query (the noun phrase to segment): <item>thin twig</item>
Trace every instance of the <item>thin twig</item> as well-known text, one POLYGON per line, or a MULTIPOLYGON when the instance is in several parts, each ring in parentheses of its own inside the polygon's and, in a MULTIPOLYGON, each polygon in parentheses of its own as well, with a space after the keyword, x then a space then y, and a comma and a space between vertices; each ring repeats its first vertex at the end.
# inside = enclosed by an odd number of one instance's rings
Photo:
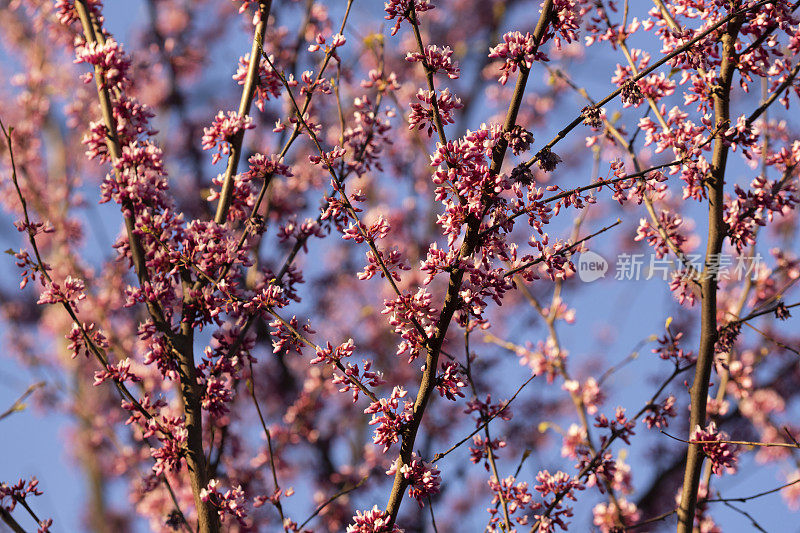
POLYGON ((269 455, 269 459, 273 481, 275 488, 275 497, 273 502, 279 513, 281 519, 281 523, 285 523, 285 516, 279 496, 280 486, 278 480, 273 448, 272 444, 271 433, 265 422, 261 408, 255 393, 255 387, 254 374, 252 362, 252 358, 248 358, 250 374, 247 386, 257 411, 258 416, 262 427, 264 431, 267 442, 269 455))
POLYGON ((677 513, 677 508, 670 511, 665 512, 659 515, 631 525, 627 526, 623 526, 623 531, 627 531, 636 529, 642 526, 650 524, 655 522, 664 520, 677 513))
POLYGON ((327 499, 326 501, 319 505, 311 515, 299 526, 298 530, 302 530, 303 527, 315 517, 330 504, 339 498, 357 489, 361 486, 368 480, 369 476, 365 476, 355 485, 346 489, 343 489, 327 499))
POLYGON ((537 376, 533 375, 521 385, 510 399, 504 403, 502 407, 494 414, 476 428, 475 430, 443 452, 435 454, 431 462, 433 463, 437 462, 469 440, 476 434, 479 432, 498 416, 504 412, 526 385, 532 381, 537 376))
MULTIPOLYGON (((617 221, 605 227, 590 235, 572 243, 572 244, 565 248, 558 251, 555 255, 567 254, 580 247, 583 243, 600 234, 622 223, 621 219, 617 219, 617 221)), ((544 254, 537 258, 505 272, 503 273, 504 277, 509 277, 514 275, 523 270, 540 263, 546 260, 548 256, 544 255, 544 254)))
POLYGON ((435 533, 438 533, 438 529, 436 524, 434 512, 433 507, 433 503, 430 496, 428 496, 428 502, 429 510, 431 518, 431 522, 433 529, 435 533))
POLYGON ((11 406, 7 410, 0 414, 0 420, 2 420, 14 413, 24 410, 25 406, 24 402, 28 396, 29 396, 38 389, 45 386, 45 382, 41 381, 33 384, 28 387, 19 398, 15 400, 11 406))
POLYGON ((710 499, 703 500, 708 503, 721 502, 738 502, 742 503, 758 498, 778 492, 784 489, 800 483, 800 477, 798 479, 787 483, 773 489, 742 497, 734 497, 710 499))
POLYGON ((677 441, 687 444, 728 444, 753 447, 783 447, 800 449, 800 445, 793 443, 774 443, 751 441, 718 440, 697 440, 693 439, 689 440, 685 440, 674 436, 662 430, 660 432, 666 436, 677 441))
POLYGON ((749 519, 754 528, 763 533, 768 533, 750 514, 743 510, 739 509, 733 505, 729 502, 726 501, 722 503, 733 510, 749 519))
POLYGON ((171 485, 166 476, 162 474, 160 479, 167 489, 169 494, 175 510, 178 514, 184 527, 191 533, 195 533, 195 529, 191 527, 186 517, 182 511, 179 504, 177 497, 171 485))

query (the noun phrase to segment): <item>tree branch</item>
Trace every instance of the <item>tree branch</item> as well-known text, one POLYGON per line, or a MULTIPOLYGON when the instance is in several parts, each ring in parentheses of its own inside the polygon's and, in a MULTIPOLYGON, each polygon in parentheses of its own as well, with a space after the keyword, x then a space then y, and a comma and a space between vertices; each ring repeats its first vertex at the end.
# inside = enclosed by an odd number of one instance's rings
MULTIPOLYGON (((728 150, 728 144, 722 131, 718 131, 730 123, 730 102, 731 84, 736 68, 736 37, 742 23, 741 15, 736 15, 722 37, 722 55, 718 83, 713 92, 715 119, 717 130, 711 164, 711 174, 708 181, 708 230, 705 272, 718 272, 721 251, 726 232, 723 218, 724 184, 728 150)), ((697 426, 706 427, 706 410, 710 376, 717 338, 717 285, 716 276, 703 276, 701 283, 701 334, 694 380, 690 390, 691 404, 689 427, 690 434, 697 426)), ((702 445, 693 444, 689 446, 681 500, 678 512, 678 533, 692 533, 703 458, 702 445)))

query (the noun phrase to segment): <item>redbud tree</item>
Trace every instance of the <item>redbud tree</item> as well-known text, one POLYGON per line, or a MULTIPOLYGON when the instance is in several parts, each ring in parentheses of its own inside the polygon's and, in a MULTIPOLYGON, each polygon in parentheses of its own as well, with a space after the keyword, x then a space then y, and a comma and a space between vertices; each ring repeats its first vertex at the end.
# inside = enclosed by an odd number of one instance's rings
MULTIPOLYGON (((105 6, 101 0, 13 0, 0 3, 3 236, 9 248, 0 302, 8 367, 37 382, 0 416, 41 420, 21 410, 29 395, 39 411, 66 414, 68 457, 84 477, 83 528, 93 531, 344 531, 351 532, 720 530, 719 514, 732 508, 743 527, 759 528, 760 502, 782 496, 779 517, 800 505, 797 408, 800 336, 790 323, 800 275, 797 241, 798 120, 790 111, 800 93, 800 3, 786 0, 394 0, 388 1, 150 0, 105 6), (749 483, 748 472, 769 471, 769 476, 749 483)), ((61 488, 31 474, 0 484, 0 518, 13 531, 66 531, 41 510, 42 492, 57 501, 61 488)))

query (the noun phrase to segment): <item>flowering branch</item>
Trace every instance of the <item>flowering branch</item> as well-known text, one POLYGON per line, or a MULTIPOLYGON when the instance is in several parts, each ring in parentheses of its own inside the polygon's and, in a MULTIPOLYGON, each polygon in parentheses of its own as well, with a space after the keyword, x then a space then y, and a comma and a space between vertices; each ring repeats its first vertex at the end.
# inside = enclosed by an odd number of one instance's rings
MULTIPOLYGON (((395 294, 400 298, 410 315, 410 320, 423 339, 427 339, 428 335, 425 329, 414 314, 414 310, 409 307, 385 261, 384 256, 377 247, 374 236, 368 233, 366 226, 360 221, 356 210, 346 192, 343 178, 338 175, 332 163, 326 161, 328 157, 312 127, 307 122, 302 110, 291 93, 288 82, 282 73, 277 73, 286 87, 299 125, 303 126, 320 154, 320 160, 328 171, 332 179, 332 187, 340 194, 345 211, 354 222, 355 230, 360 236, 363 241, 367 243, 383 276, 387 280, 395 294)), ((265 58, 270 64, 274 68, 269 58, 265 58)))
MULTIPOLYGON (((242 248, 252 232, 261 229, 264 221, 258 214, 270 188, 275 173, 295 141, 299 136, 303 122, 297 121, 289 137, 284 143, 278 155, 274 157, 272 168, 263 178, 263 182, 249 215, 244 222, 244 227, 239 239, 236 249, 236 253, 242 248)), ((263 36, 256 33, 254 37, 253 46, 258 52, 249 56, 262 58, 269 64, 271 68, 275 69, 272 59, 263 48, 263 36)), ((311 85, 316 85, 320 83, 325 70, 337 50, 333 46, 328 49, 318 68, 318 73, 311 85)), ((312 101, 315 91, 308 91, 303 102, 300 115, 304 116, 312 101)), ((349 0, 346 9, 339 31, 339 36, 343 33, 354 0, 349 0)), ((232 265, 228 263, 220 270, 220 279, 227 274, 232 265)), ((283 86, 288 88, 285 77, 282 73, 276 73, 282 78, 283 86)), ((195 286, 195 290, 199 289, 202 283, 198 281, 195 286)), ((260 64, 260 62, 253 60, 249 64, 260 64)), ((287 90, 292 101, 291 90, 287 90)), ((222 205, 221 201, 218 207, 222 205)))
MULTIPOLYGON (((203 434, 200 385, 197 380, 193 349, 194 336, 191 320, 182 320, 180 334, 175 334, 166 322, 163 311, 154 299, 146 299, 146 305, 157 327, 167 337, 177 353, 181 392, 180 397, 185 418, 184 422, 187 433, 185 458, 189 472, 198 518, 200 533, 215 533, 219 531, 219 517, 210 504, 202 499, 201 493, 207 486, 209 481, 203 446, 203 434)), ((121 85, 109 89, 102 63, 96 62, 94 68, 98 94, 108 135, 107 145, 114 164, 123 154, 118 135, 117 123, 113 114, 110 90, 121 91, 121 85)), ((141 287, 149 283, 149 276, 142 246, 135 232, 135 211, 129 200, 123 199, 124 218, 133 261, 141 287)), ((85 0, 78 0, 75 4, 87 43, 94 46, 107 44, 104 32, 93 12, 87 5, 85 0)), ((193 300, 186 290, 183 302, 192 308, 193 300)), ((118 184, 122 182, 121 171, 115 166, 115 173, 118 184)))
MULTIPOLYGON (((592 457, 581 469, 576 477, 581 480, 585 479, 595 471, 602 463, 602 459, 606 451, 616 439, 625 434, 624 429, 615 429, 611 433, 592 457)), ((670 383, 678 376, 687 370, 695 366, 695 363, 690 363, 682 367, 676 364, 672 374, 664 380, 656 391, 649 400, 630 420, 636 421, 655 406, 658 398, 670 383)), ((549 517, 551 512, 555 509, 566 495, 568 491, 561 491, 555 495, 554 499, 545 509, 541 511, 541 518, 534 523, 530 531, 535 532, 541 523, 549 517)))
MULTIPOLYGON (((616 126, 604 116, 602 121, 604 126, 614 139, 628 154, 637 172, 632 174, 627 174, 609 182, 615 182, 630 178, 639 178, 639 183, 647 183, 643 177, 655 170, 687 163, 690 157, 691 151, 684 154, 677 153, 678 158, 671 162, 656 166, 645 170, 641 170, 641 165, 634 149, 632 142, 625 138, 616 126)), ((700 276, 696 269, 690 262, 686 255, 667 230, 655 210, 652 197, 652 190, 646 190, 641 196, 644 203, 652 225, 656 228, 660 237, 681 262, 686 270, 685 277, 693 281, 696 286, 700 276)), ((558 75, 574 90, 591 103, 591 109, 598 110, 598 105, 589 95, 586 89, 577 86, 565 75, 558 70, 558 75)), ((661 113, 652 97, 648 95, 645 98, 665 129, 670 131, 661 113)), ((619 43, 623 50, 627 50, 624 39, 620 39, 619 43)), ((632 71, 638 76, 638 72, 632 64, 632 71)), ((697 150, 701 149, 705 142, 697 147, 697 150)), ((611 22, 607 20, 607 24, 611 27, 611 22)), ((625 55, 630 59, 630 52, 625 55)))
MULTIPOLYGON (((122 147, 119 139, 117 123, 114 114, 110 88, 106 82, 106 75, 101 64, 97 62, 94 66, 94 76, 103 119, 107 133, 106 141, 107 149, 114 162, 122 158, 122 147)), ((135 209, 129 200, 122 200, 123 217, 130 246, 130 251, 136 274, 141 287, 148 283, 150 278, 145 259, 145 253, 139 238, 135 233, 135 209)), ((106 39, 104 31, 92 11, 87 5, 86 0, 76 0, 74 7, 78 14, 83 30, 83 36, 87 43, 96 47, 105 45, 106 39)), ((148 300, 147 305, 148 310, 158 326, 163 331, 167 329, 164 320, 163 312, 157 302, 148 300)), ((122 184, 123 180, 120 169, 115 167, 114 172, 117 182, 122 184)))
MULTIPOLYGON (((690 430, 699 427, 705 427, 707 401, 710 375, 717 338, 717 282, 714 276, 704 276, 701 282, 701 334, 694 380, 690 392, 691 399, 690 430)), ((725 174, 729 145, 722 132, 716 134, 709 183, 708 231, 705 270, 718 272, 719 256, 726 233, 723 212, 725 174)), ((722 60, 719 73, 719 81, 713 93, 716 126, 730 124, 730 94, 731 84, 736 68, 735 40, 741 25, 741 15, 736 15, 722 37, 722 60)), ((703 458, 701 445, 694 444, 689 447, 680 505, 678 513, 678 533, 692 533, 703 458)))
MULTIPOLYGON (((18 198, 22 207, 24 226, 27 230, 28 239, 37 262, 32 267, 52 286, 53 281, 48 272, 48 268, 42 258, 35 238, 36 232, 34 226, 29 217, 26 199, 24 197, 19 186, 11 134, 13 133, 13 128, 7 129, 0 119, 0 129, 4 135, 9 154, 12 170, 11 178, 16 190, 18 198)), ((68 314, 84 343, 101 364, 103 368, 108 368, 110 362, 104 350, 98 346, 94 336, 90 335, 85 326, 79 319, 71 303, 66 298, 58 301, 68 314)), ((137 410, 148 419, 152 419, 153 415, 133 396, 122 382, 116 380, 112 380, 122 397, 130 401, 137 410)))
MULTIPOLYGON (((684 160, 674 160, 669 162, 653 166, 646 169, 611 179, 597 180, 593 183, 564 191, 540 200, 542 204, 548 204, 560 200, 578 195, 583 192, 595 189, 599 192, 602 188, 620 183, 631 179, 631 181, 643 178, 656 171, 681 164, 684 160)), ((509 216, 502 221, 494 224, 481 232, 481 238, 485 237, 504 225, 506 222, 514 220, 521 216, 528 214, 537 207, 533 205, 519 211, 509 216)))
MULTIPOLYGON (((486 441, 486 449, 487 460, 491 468, 491 472, 495 483, 499 483, 501 478, 498 472, 488 421, 482 425, 484 434, 486 441)), ((464 333, 465 345, 466 369, 465 374, 473 393, 473 401, 478 401, 478 392, 472 374, 471 356, 469 344, 470 332, 468 328, 464 333)), ((496 494, 503 512, 505 531, 511 531, 512 527, 509 512, 509 506, 503 490, 498 490, 496 494)), ((501 411, 505 411, 513 398, 505 403, 495 416, 501 411)), ((518 392, 522 389, 527 382, 531 381, 535 376, 531 376, 526 383, 519 388, 518 392)))
MULTIPOLYGON (((270 15, 272 0, 258 0, 258 21, 255 26, 249 62, 238 111, 238 116, 243 117, 249 115, 256 88, 256 79, 259 74, 260 62, 256 58, 260 57, 259 49, 264 38, 270 15)), ((241 128, 229 139, 230 151, 224 176, 215 218, 217 224, 224 224, 227 219, 233 192, 233 178, 236 173, 241 155, 245 129, 241 128)))
MULTIPOLYGON (((677 56, 689 50, 697 43, 704 39, 729 22, 772 1, 770 0, 762 0, 752 5, 733 12, 677 49, 663 57, 648 68, 643 70, 630 80, 635 83, 677 56)), ((581 114, 566 126, 532 158, 524 163, 529 169, 534 163, 540 162, 541 154, 547 153, 571 131, 584 121, 584 116, 581 114)), ((620 95, 624 87, 620 87, 598 102, 596 106, 601 107, 620 95)))
MULTIPOLYGON (((90 530, 143 525, 199 533, 232 529, 300 532, 308 528, 355 533, 398 532, 403 528, 459 529, 481 521, 489 531, 582 529, 571 517, 600 491, 588 520, 602 533, 638 528, 680 513, 682 521, 712 528, 712 476, 735 468, 737 449, 753 443, 759 460, 784 461, 790 469, 782 496, 793 506, 800 496, 793 427, 781 428, 797 405, 797 338, 787 321, 796 307, 800 262, 794 247, 800 146, 788 103, 800 90, 797 0, 654 0, 654 5, 600 0, 539 0, 540 13, 505 2, 409 0, 387 0, 382 9, 391 31, 361 24, 374 14, 350 1, 336 21, 330 3, 229 0, 227 5, 146 0, 144 12, 121 22, 131 54, 104 28, 103 0, 42 0, 0 7, 0 28, 14 74, 0 104, 15 133, 4 131, 11 161, 4 205, 22 236, 15 259, 30 290, 16 297, 0 287, 0 312, 10 324, 8 350, 36 374, 75 376, 41 397, 45 404, 75 414, 74 448, 91 486, 83 519, 90 530), (682 304, 703 299, 699 332, 686 305, 671 311, 663 334, 641 338, 647 317, 626 303, 619 314, 580 316, 579 335, 611 350, 634 348, 600 361, 594 347, 569 356, 558 321, 572 322, 596 294, 651 293, 658 286, 596 285, 569 306, 562 299, 580 268, 585 283, 609 265, 586 251, 599 239, 616 244, 618 278, 640 277, 643 265, 636 242, 644 240, 653 251, 647 274, 678 274, 668 288, 682 304), (686 414, 689 397, 708 411, 662 468, 654 463, 642 497, 629 502, 651 436, 636 427, 665 428, 686 414), (610 413, 596 409, 614 392, 611 377, 652 341, 658 373, 649 401, 610 413), (700 474, 688 473, 696 492, 694 511, 663 508, 692 448, 699 449, 700 474), (215 60, 233 37, 252 44, 229 83, 208 91, 196 85, 225 75, 215 60), (560 436, 561 467, 553 474, 539 467, 534 481, 521 479, 523 461, 547 452, 551 432, 560 436), (98 177, 101 203, 115 201, 125 225, 109 250, 107 214, 91 207, 98 177), (520 363, 529 370, 509 401, 496 377, 520 363), (490 500, 485 518, 473 490, 439 494, 454 482, 472 486, 482 481, 490 500), (238 107, 218 112, 198 144, 198 118, 232 96, 238 107), (556 382, 566 394, 523 395, 535 376, 556 382), (546 332, 538 347, 521 346, 527 324, 540 318, 546 332), (467 443, 474 468, 440 471, 467 443), (717 429, 732 421, 759 442, 732 441, 717 429), (567 85, 587 101, 576 121, 563 114, 573 96, 567 85), (226 167, 207 183, 201 148, 226 167), (132 505, 122 510, 108 491, 128 482, 132 505), (469 351, 476 331, 495 346, 479 357, 469 351), (608 77, 616 90, 601 102, 588 94, 608 77), (710 225, 694 223, 695 206, 708 201, 710 225), (510 419, 514 408, 529 420, 491 427, 494 418, 510 419), (636 235, 619 241, 619 227, 637 221, 636 235), (692 395, 678 383, 697 365, 692 395), (616 70, 605 78, 596 71, 618 55, 616 70), (475 425, 459 434, 459 412, 466 412, 475 425), (694 335, 701 343, 701 361, 684 343, 694 335), (727 237, 736 254, 711 254, 727 237), (254 142, 267 151, 240 160, 254 142), (743 113, 723 109, 741 96, 743 113), (556 236, 572 216, 572 233, 556 236), (406 493, 420 508, 402 508, 406 493), (295 523, 291 508, 309 511, 295 523), (276 126, 246 133, 266 120, 276 126), (707 239, 705 261, 695 247, 707 239)), ((0 416, 5 422, 21 400, 0 416)))
MULTIPOLYGON (((722 503, 737 502, 742 503, 778 492, 784 489, 800 483, 800 479, 787 483, 773 489, 742 497, 720 498, 711 498, 701 500, 705 503, 722 503)), ((630 531, 649 524, 666 519, 678 512, 678 506, 676 508, 661 514, 639 522, 634 524, 622 527, 622 531, 630 531)), ((682 442, 687 442, 676 438, 672 437, 682 442)))
MULTIPOLYGON (((464 270, 459 268, 451 272, 443 307, 436 324, 434 338, 429 342, 424 371, 414 406, 414 415, 411 422, 405 429, 400 454, 396 461, 397 471, 385 511, 389 518, 389 527, 395 523, 408 481, 401 474, 401 467, 411 460, 416 437, 424 412, 433 389, 440 351, 452 318, 458 305, 464 270)), ((530 69, 523 65, 519 65, 520 71, 503 127, 503 132, 510 132, 515 127, 530 69)), ((459 254, 459 258, 469 258, 478 246, 481 220, 471 214, 468 218, 467 227, 459 254)), ((542 6, 541 15, 532 36, 537 50, 553 15, 553 0, 545 0, 542 6)), ((502 136, 495 147, 489 173, 494 176, 498 173, 504 159, 508 143, 502 136)))

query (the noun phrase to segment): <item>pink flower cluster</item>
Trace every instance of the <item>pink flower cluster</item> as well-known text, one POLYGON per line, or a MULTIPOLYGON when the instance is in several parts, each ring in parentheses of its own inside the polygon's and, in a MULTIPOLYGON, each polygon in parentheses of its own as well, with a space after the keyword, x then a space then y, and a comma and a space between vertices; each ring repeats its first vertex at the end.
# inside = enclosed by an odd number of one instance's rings
POLYGON ((697 425, 691 435, 690 442, 700 442, 703 452, 710 462, 714 473, 719 476, 725 472, 732 473, 736 471, 736 467, 737 459, 735 446, 722 441, 728 440, 727 434, 718 430, 715 423, 712 422, 704 429, 697 425))
MULTIPOLYGON (((724 210, 716 228, 740 254, 765 242, 779 247, 746 285, 725 281, 702 299, 691 268, 674 273, 668 288, 681 303, 715 303, 720 323, 712 363, 728 385, 720 399, 708 398, 707 412, 751 428, 765 441, 783 440, 778 420, 792 405, 792 345, 789 291, 800 276, 800 260, 789 251, 798 217, 797 170, 800 148, 790 115, 773 111, 800 91, 795 63, 800 41, 793 3, 674 0, 654 8, 633 3, 554 0, 538 26, 536 9, 508 11, 507 3, 464 0, 449 5, 428 0, 384 0, 384 14, 393 36, 407 22, 408 35, 388 46, 380 31, 360 35, 326 3, 236 1, 220 10, 173 0, 152 1, 150 26, 134 37, 146 45, 130 56, 104 27, 101 1, 35 0, 4 6, 0 29, 24 72, 11 80, 16 107, 0 102, 14 119, 19 196, 4 202, 16 214, 28 199, 24 220, 15 225, 32 247, 14 254, 25 284, 38 280, 34 299, 3 302, 3 314, 21 326, 9 346, 37 365, 46 345, 51 367, 69 370, 123 393, 122 413, 112 411, 118 397, 92 387, 62 401, 86 422, 75 443, 104 480, 134 481, 135 508, 155 529, 199 523, 203 506, 232 530, 303 530, 281 503, 290 480, 306 487, 315 530, 393 533, 404 492, 394 493, 388 508, 354 509, 386 486, 365 481, 376 471, 394 475, 420 505, 445 490, 440 470, 414 453, 406 462, 391 451, 443 450, 466 433, 462 458, 485 468, 455 469, 455 481, 489 489, 489 531, 573 529, 571 503, 587 487, 609 496, 593 508, 591 521, 602 532, 629 527, 653 510, 626 501, 634 483, 620 446, 634 443, 636 423, 620 406, 611 417, 599 412, 613 392, 596 371, 604 364, 570 337, 596 325, 577 321, 572 255, 589 250, 582 241, 609 206, 637 224, 635 241, 645 241, 658 259, 687 257, 701 240, 689 198, 724 210), (253 52, 239 57, 233 83, 216 91, 194 91, 213 45, 236 29, 236 9, 257 13, 253 52), (92 172, 79 155, 104 165, 99 200, 119 204, 125 228, 114 245, 116 260, 86 251, 93 225, 85 222, 92 172), (541 450, 550 439, 525 430, 533 423, 556 431, 553 453, 580 473, 539 471, 529 485, 518 474, 498 479, 525 449, 541 450), (503 376, 518 362, 547 392, 514 395, 514 422, 508 402, 492 401, 509 389, 503 376), (66 76, 53 66, 66 46, 87 83, 58 87, 66 76), (598 79, 589 44, 623 55, 616 70, 598 79), (255 103, 255 114, 204 108, 212 99, 255 103), (484 38, 506 31, 509 21, 534 32, 508 31, 486 54, 474 53, 484 38), (741 326, 752 318, 776 323, 760 339, 741 326), (612 95, 589 95, 582 78, 609 82, 612 95), (200 149, 211 151, 212 166, 228 155, 228 169, 214 178, 200 149), (30 342, 29 332, 56 332, 68 342, 30 342), (197 146, 197 113, 215 114, 197 146), (720 27, 667 61, 662 59, 716 24, 720 27), (141 102, 151 102, 167 132, 156 140, 154 113, 141 102), (39 304, 59 304, 71 314, 32 311, 39 304), (723 63, 736 72, 730 92, 720 74, 723 63), (81 144, 61 134, 77 127, 87 130, 81 144), (132 434, 119 447, 116 438, 124 422, 132 434), (574 90, 585 100, 573 109, 566 92, 574 90), (583 61, 592 68, 573 77, 568 70, 583 61), (444 135, 464 119, 475 128, 444 135), (724 191, 713 190, 727 160, 724 191), (765 98, 751 94, 754 82, 764 82, 765 98), (579 124, 593 128, 584 143, 579 124), (191 468, 196 457, 206 458, 204 468, 191 468), (374 431, 362 442, 367 421, 374 431)), ((688 327, 696 313, 680 308, 652 348, 674 371, 651 404, 635 406, 647 428, 664 428, 685 409, 680 382, 698 358, 681 346, 709 333, 688 327)), ((736 468, 736 450, 714 424, 691 432, 718 475, 736 468)), ((440 513, 447 530, 475 518, 475 495, 453 491, 434 502, 456 512, 440 513)), ((36 484, 0 485, 0 502, 7 508, 37 493, 36 484)), ((696 518, 701 532, 715 529, 702 500, 696 518)), ((756 456, 774 461, 787 451, 769 449, 756 456)), ((624 326, 609 321, 608 339, 624 326)))
MULTIPOLYGON (((410 462, 401 466, 400 471, 409 484, 409 496, 417 500, 420 507, 424 506, 424 501, 434 495, 439 493, 441 481, 440 472, 438 468, 432 464, 424 461, 413 453, 410 462)), ((397 461, 385 474, 392 476, 397 472, 397 461)))
POLYGON ((28 482, 20 478, 16 484, 10 485, 5 482, 0 483, 0 503, 6 511, 13 511, 17 503, 24 501, 29 496, 38 496, 44 493, 38 487, 39 482, 36 477, 32 477, 28 482))
MULTIPOLYGON (((279 75, 272 67, 269 63, 274 63, 274 59, 271 55, 268 62, 264 57, 259 59, 258 71, 255 79, 256 83, 255 88, 255 104, 262 113, 265 109, 266 102, 272 98, 278 98, 283 88, 283 85, 279 75)), ((244 85, 250 65, 250 56, 249 53, 239 59, 239 65, 237 71, 232 77, 240 85, 244 85)))
POLYGON ((670 395, 662 401, 661 404, 651 404, 648 408, 648 413, 644 418, 644 422, 647 426, 649 428, 655 427, 660 429, 668 427, 669 424, 668 419, 677 416, 677 412, 674 406, 675 406, 676 398, 672 395, 670 395))
MULTIPOLYGON (((38 496, 44 493, 38 489, 39 480, 35 477, 33 477, 28 481, 21 479, 14 485, 10 485, 4 482, 0 483, 0 505, 5 513, 9 513, 15 509, 18 502, 27 509, 30 509, 29 504, 25 499, 30 496, 38 496)), ((36 533, 49 533, 54 519, 49 519, 39 520, 37 524, 38 528, 36 533)))
POLYGON ((226 490, 224 493, 220 491, 220 482, 216 478, 209 481, 208 486, 200 491, 200 497, 204 502, 208 502, 218 511, 220 518, 230 515, 236 519, 242 525, 246 525, 247 512, 244 503, 244 493, 241 486, 226 490))
MULTIPOLYGON (((625 414, 625 409, 621 407, 617 407, 614 420, 609 421, 607 417, 603 414, 596 416, 594 426, 600 428, 605 428, 609 429, 612 435, 622 439, 625 443, 630 444, 630 439, 635 433, 633 430, 636 424, 635 420, 629 420, 625 414)), ((600 440, 604 443, 609 438, 603 435, 600 440)))
POLYGON ((557 525, 563 530, 567 531, 568 525, 565 519, 573 516, 572 508, 563 504, 564 499, 577 501, 576 492, 584 490, 585 485, 575 478, 561 471, 551 475, 547 469, 537 473, 536 480, 539 484, 533 488, 539 493, 544 502, 536 502, 531 506, 535 513, 534 517, 539 524, 539 533, 552 533, 557 525), (546 509, 553 509, 547 514, 542 513, 546 509))
POLYGON ((55 282, 47 284, 41 294, 37 303, 41 305, 63 303, 75 307, 78 302, 86 299, 85 289, 85 285, 82 280, 73 278, 72 276, 67 276, 62 284, 55 282))
POLYGON ((372 403, 364 410, 364 414, 373 414, 369 424, 376 426, 374 433, 373 442, 383 446, 384 454, 394 443, 398 442, 406 426, 413 417, 413 402, 404 400, 400 408, 400 401, 407 396, 408 391, 401 387, 395 385, 389 399, 382 398, 372 403))
POLYGON ((390 517, 375 505, 372 509, 365 511, 357 511, 355 516, 352 517, 353 523, 346 528, 346 533, 402 533, 402 530, 395 524, 390 527, 390 517))
POLYGON ((119 383, 129 381, 133 383, 142 381, 142 378, 130 371, 131 362, 129 358, 127 358, 114 365, 107 365, 106 370, 95 372, 94 381, 93 385, 97 386, 110 379, 119 383))
POLYGON ((502 59, 505 63, 500 67, 501 75, 498 82, 505 85, 511 75, 520 67, 529 70, 535 61, 539 61, 545 57, 541 52, 537 52, 537 44, 530 33, 523 34, 518 31, 503 34, 503 42, 490 49, 488 57, 493 58, 502 59))
POLYGON ((397 348, 397 355, 408 355, 409 362, 415 360, 425 348, 426 344, 433 334, 437 312, 436 308, 432 306, 430 293, 421 287, 415 294, 401 294, 397 299, 388 299, 384 301, 384 308, 380 313, 388 315, 389 323, 394 329, 395 333, 399 334, 402 339, 397 348), (418 326, 424 328, 421 333, 417 328, 418 326))
POLYGON ((230 155, 230 142, 236 134, 244 130, 255 128, 252 117, 248 116, 241 116, 237 113, 233 111, 229 111, 227 116, 220 110, 214 120, 211 126, 204 128, 204 132, 202 140, 202 146, 203 150, 210 150, 216 148, 217 152, 212 156, 212 163, 215 164, 225 155, 230 155))
POLYGON ((449 46, 440 49, 437 45, 429 45, 424 51, 424 53, 416 52, 408 52, 405 59, 409 62, 422 62, 427 70, 433 73, 443 72, 451 79, 457 79, 460 75, 460 70, 457 63, 453 61, 452 56, 453 52, 449 46))
POLYGON ((398 31, 402 21, 408 19, 412 16, 416 19, 417 14, 430 10, 434 8, 430 0, 390 0, 385 2, 386 20, 396 20, 395 24, 391 31, 391 35, 395 35, 398 31))
POLYGON ((427 133, 430 138, 435 128, 435 117, 437 113, 443 125, 451 124, 455 122, 453 111, 463 107, 461 100, 450 92, 449 89, 445 89, 436 95, 436 109, 432 106, 433 95, 433 91, 420 89, 415 96, 422 103, 416 102, 409 103, 411 110, 408 117, 409 129, 417 129, 422 130, 427 128, 427 133))

